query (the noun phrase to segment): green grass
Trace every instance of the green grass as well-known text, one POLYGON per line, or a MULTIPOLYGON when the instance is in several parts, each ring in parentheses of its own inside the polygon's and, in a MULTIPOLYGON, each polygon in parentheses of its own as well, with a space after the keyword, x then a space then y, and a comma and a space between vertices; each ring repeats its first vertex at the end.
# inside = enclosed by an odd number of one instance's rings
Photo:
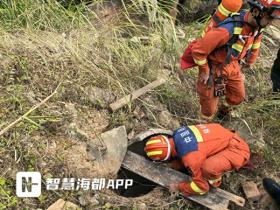
POLYGON ((87 19, 84 14, 87 10, 85 4, 81 4, 74 7, 74 6, 66 8, 61 4, 57 1, 49 0, 3 0, 0 4, 0 24, 8 30, 13 30, 16 28, 20 29, 21 28, 41 30, 62 31, 71 28, 79 27, 79 26, 87 21, 87 19))

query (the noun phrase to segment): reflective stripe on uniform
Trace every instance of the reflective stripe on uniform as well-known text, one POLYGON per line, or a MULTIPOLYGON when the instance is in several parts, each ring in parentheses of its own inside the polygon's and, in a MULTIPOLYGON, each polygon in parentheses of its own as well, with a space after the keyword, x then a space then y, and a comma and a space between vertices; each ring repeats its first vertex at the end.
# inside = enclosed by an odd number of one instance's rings
POLYGON ((231 13, 233 12, 228 10, 222 5, 222 3, 218 6, 218 10, 222 15, 227 16, 229 16, 230 12, 231 13))
POLYGON ((199 65, 203 65, 207 63, 207 60, 205 59, 201 60, 193 59, 196 64, 199 65))
POLYGON ((243 49, 243 45, 241 45, 236 43, 232 45, 232 48, 238 51, 238 52, 242 52, 243 49))
POLYGON ((222 180, 222 177, 218 177, 220 178, 209 180, 208 180, 210 184, 213 184, 222 180))
POLYGON ((201 134, 199 130, 194 126, 188 126, 193 132, 196 138, 197 142, 203 142, 203 139, 201 134))
POLYGON ((191 184, 190 185, 193 191, 201 195, 205 194, 206 192, 202 190, 197 186, 195 182, 191 182, 191 184))
POLYGON ((148 152, 147 155, 149 157, 155 155, 159 155, 163 153, 163 151, 151 151, 153 152, 148 152))
POLYGON ((248 48, 248 50, 251 49, 253 44, 250 44, 248 48))
POLYGON ((256 43, 252 45, 252 49, 256 49, 260 48, 261 42, 257 42, 259 43, 256 43))
POLYGON ((202 31, 201 36, 202 37, 204 37, 205 33, 205 31, 202 31))
POLYGON ((242 30, 242 28, 240 27, 234 27, 234 34, 241 34, 242 30))
POLYGON ((155 139, 157 140, 151 140, 146 143, 146 145, 157 143, 160 143, 162 141, 159 139, 155 139))

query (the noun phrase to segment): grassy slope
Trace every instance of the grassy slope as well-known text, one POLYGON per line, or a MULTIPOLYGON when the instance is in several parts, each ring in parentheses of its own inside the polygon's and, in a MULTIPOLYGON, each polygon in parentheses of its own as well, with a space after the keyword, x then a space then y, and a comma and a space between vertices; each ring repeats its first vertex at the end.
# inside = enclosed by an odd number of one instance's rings
MULTIPOLYGON (((41 100, 50 94, 61 81, 62 84, 56 95, 48 102, 30 115, 16 126, 0 137, 0 209, 11 208, 19 209, 28 208, 45 208, 60 197, 76 202, 77 193, 45 193, 38 199, 18 199, 15 195, 15 175, 16 171, 36 170, 40 171, 47 177, 68 174, 63 168, 63 153, 58 149, 65 150, 73 144, 72 139, 67 130, 67 125, 73 121, 72 116, 64 106, 69 103, 75 104, 81 124, 88 122, 89 113, 98 110, 103 111, 107 109, 100 105, 92 102, 86 92, 88 87, 95 86, 106 89, 112 94, 119 97, 152 81, 164 69, 172 73, 167 84, 151 93, 152 101, 141 100, 114 114, 106 114, 108 121, 108 127, 97 132, 122 124, 130 124, 134 122, 132 112, 136 105, 141 106, 147 116, 141 129, 159 125, 158 118, 159 104, 165 104, 170 112, 182 123, 197 123, 198 101, 194 90, 196 70, 192 70, 182 75, 178 74, 178 59, 188 41, 196 36, 201 28, 201 24, 193 24, 174 27, 167 14, 151 1, 149 6, 144 6, 143 1, 139 0, 132 4, 121 5, 122 10, 114 10, 116 16, 112 18, 106 14, 106 10, 101 10, 100 1, 95 1, 94 5, 98 8, 98 15, 89 10, 83 5, 66 9, 54 1, 41 1, 21 0, 19 1, 1 1, 0 6, 1 53, 0 72, 0 130, 22 115, 41 100), (186 31, 186 36, 183 40, 178 38, 175 32, 179 29, 186 31), (56 152, 49 152, 51 145, 58 145, 56 152), (136 37, 149 37, 143 41, 136 37)), ((269 58, 261 60, 256 66, 254 73, 246 72, 248 101, 241 106, 239 110, 241 118, 245 120, 250 127, 255 138, 261 138, 268 143, 262 151, 254 147, 255 152, 263 155, 262 167, 252 173, 240 172, 244 175, 256 181, 260 181, 263 175, 278 176, 279 161, 277 153, 279 146, 279 99, 271 100, 269 78, 269 64, 264 60, 272 61, 272 56, 274 52, 264 48, 262 56, 269 58)), ((238 193, 238 184, 243 179, 238 175, 233 175, 227 182, 224 187, 238 193), (236 179, 236 184, 227 184, 236 179)), ((189 205, 179 200, 175 205, 185 208, 189 205)))

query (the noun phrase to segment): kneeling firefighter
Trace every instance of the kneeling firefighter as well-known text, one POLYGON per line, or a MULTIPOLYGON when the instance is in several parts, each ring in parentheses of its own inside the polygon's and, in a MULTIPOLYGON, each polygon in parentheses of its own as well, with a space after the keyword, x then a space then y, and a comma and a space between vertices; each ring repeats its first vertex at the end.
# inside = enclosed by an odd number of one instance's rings
POLYGON ((249 147, 247 144, 238 134, 223 127, 219 124, 204 124, 192 126, 184 126, 174 131, 173 136, 169 137, 162 135, 152 137, 147 141, 144 149, 147 155, 147 157, 154 161, 171 161, 171 165, 174 169, 179 170, 185 168, 190 169, 192 176, 192 183, 183 182, 170 185, 170 190, 180 190, 186 197, 190 195, 204 195, 209 189, 209 185, 216 187, 220 186, 222 179, 222 175, 226 172, 235 169, 239 169, 246 164, 250 157, 250 152, 249 147))
POLYGON ((197 91, 200 97, 201 117, 207 121, 211 121, 218 110, 219 97, 225 95, 225 104, 221 107, 220 112, 228 113, 231 106, 240 104, 245 98, 244 78, 239 64, 242 60, 248 68, 255 63, 259 54, 262 37, 262 32, 265 27, 272 23, 273 20, 280 19, 280 0, 248 0, 250 7, 250 11, 242 10, 238 13, 234 12, 241 7, 242 1, 223 0, 218 7, 209 24, 204 31, 205 33, 202 38, 192 41, 181 58, 181 68, 186 69, 197 65, 199 69, 199 77, 197 83, 197 91), (231 6, 230 2, 235 2, 231 10, 226 9, 231 6))

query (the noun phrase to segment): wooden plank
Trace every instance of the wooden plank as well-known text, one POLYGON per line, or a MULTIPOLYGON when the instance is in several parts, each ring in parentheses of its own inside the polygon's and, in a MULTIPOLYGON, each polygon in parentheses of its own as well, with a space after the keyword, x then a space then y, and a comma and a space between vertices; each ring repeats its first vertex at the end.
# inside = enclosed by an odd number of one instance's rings
MULTIPOLYGON (((150 161, 143 157, 130 151, 128 151, 122 164, 122 168, 123 167, 156 183, 164 187, 168 187, 172 183, 176 183, 184 181, 191 181, 191 177, 190 177, 185 174, 170 168, 162 166, 161 164, 150 161)), ((191 196, 187 198, 209 208, 215 210, 223 210, 228 209, 229 199, 235 203, 240 206, 244 206, 245 200, 242 198, 228 192, 224 191, 220 189, 211 189, 208 193, 202 196, 191 196)))
POLYGON ((152 89, 157 87, 166 82, 167 81, 163 78, 160 78, 143 87, 120 99, 115 102, 110 104, 109 106, 111 110, 112 111, 114 112, 115 111, 131 102, 142 95, 146 93, 152 89))

